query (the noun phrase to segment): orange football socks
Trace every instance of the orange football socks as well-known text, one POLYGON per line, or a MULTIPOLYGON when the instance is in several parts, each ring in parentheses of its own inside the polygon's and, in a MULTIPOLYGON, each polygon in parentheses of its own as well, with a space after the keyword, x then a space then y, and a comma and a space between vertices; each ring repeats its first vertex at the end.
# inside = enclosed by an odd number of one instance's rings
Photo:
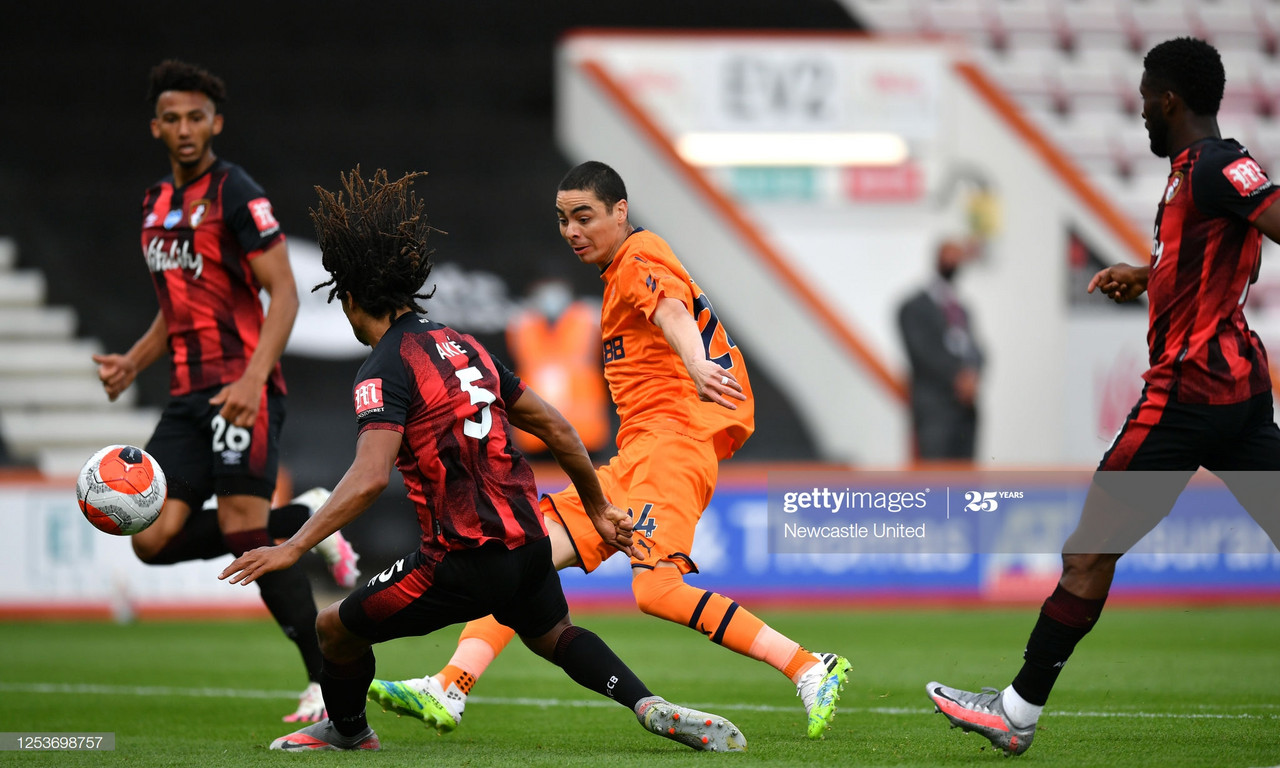
POLYGON ((458 645, 449 662, 435 677, 445 690, 453 683, 465 695, 469 693, 474 683, 515 635, 515 631, 497 622, 491 615, 467 623, 460 636, 458 645))
POLYGON ((767 663, 785 674, 794 682, 819 659, 798 644, 769 627, 760 619, 728 597, 687 585, 676 568, 658 567, 637 574, 633 586, 639 607, 646 613, 694 628, 706 635, 713 641, 736 652, 767 663))

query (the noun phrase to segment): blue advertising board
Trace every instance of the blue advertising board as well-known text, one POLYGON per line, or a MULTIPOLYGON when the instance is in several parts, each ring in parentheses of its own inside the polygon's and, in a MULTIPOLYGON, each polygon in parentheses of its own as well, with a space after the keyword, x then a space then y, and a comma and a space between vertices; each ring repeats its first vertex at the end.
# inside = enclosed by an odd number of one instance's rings
MULTIPOLYGON (((1005 473, 995 482, 991 476, 952 478, 943 500, 939 483, 913 477, 908 482, 928 484, 936 518, 896 514, 899 522, 886 524, 873 517, 841 524, 863 525, 868 535, 916 528, 936 538, 896 539, 887 546, 835 544, 807 549, 783 543, 780 532, 788 520, 806 521, 782 511, 785 489, 814 487, 814 478, 770 472, 767 481, 721 483, 699 524, 692 554, 700 572, 686 577, 692 585, 734 596, 805 605, 867 601, 1043 600, 1060 576, 1062 544, 1078 523, 1088 486, 1088 473, 1038 473, 1032 481, 1005 473), (985 491, 974 497, 968 487, 1008 487, 1011 482, 1022 489, 1016 499, 996 496, 998 508, 981 509, 985 491), (953 536, 938 543, 937 532, 968 524, 968 539, 953 536)), ((1280 598, 1280 554, 1221 482, 1197 478, 1179 495, 1171 513, 1119 560, 1112 594, 1177 599, 1190 596, 1280 598)), ((560 573, 570 599, 631 602, 629 561, 619 554, 589 576, 572 567, 560 573)), ((904 473, 885 473, 885 477, 858 476, 858 489, 902 487, 904 473)), ((838 519, 837 514, 821 509, 818 520, 838 519)), ((819 477, 835 487, 835 477, 819 477)), ((849 475, 837 479, 847 486, 849 475)))

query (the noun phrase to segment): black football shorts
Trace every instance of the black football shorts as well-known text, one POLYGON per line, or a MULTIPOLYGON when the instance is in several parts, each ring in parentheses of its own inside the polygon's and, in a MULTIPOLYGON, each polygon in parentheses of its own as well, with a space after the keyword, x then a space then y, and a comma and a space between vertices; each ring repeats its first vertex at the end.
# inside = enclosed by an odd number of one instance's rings
POLYGON ((250 495, 271 499, 276 483, 279 458, 279 439, 286 412, 286 397, 280 394, 266 394, 265 407, 259 409, 257 421, 251 429, 230 425, 219 414, 220 407, 207 402, 222 388, 218 387, 170 398, 157 426, 145 448, 160 464, 165 473, 169 488, 169 497, 180 499, 196 510, 212 495, 250 495))
POLYGON ((475 549, 439 553, 416 551, 400 559, 353 591, 340 605, 339 616, 344 626, 351 632, 374 643, 407 636, 421 636, 450 625, 465 622, 491 615, 523 637, 538 637, 549 631, 568 614, 568 607, 551 555, 550 538, 544 537, 510 551, 497 542, 475 549))

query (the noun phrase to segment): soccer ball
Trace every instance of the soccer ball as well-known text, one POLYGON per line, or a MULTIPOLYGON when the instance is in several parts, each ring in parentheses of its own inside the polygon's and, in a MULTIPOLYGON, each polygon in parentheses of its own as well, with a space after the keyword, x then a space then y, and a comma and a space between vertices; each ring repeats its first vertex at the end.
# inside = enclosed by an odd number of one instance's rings
POLYGON ((84 464, 77 479, 76 492, 80 508, 87 520, 99 530, 115 535, 132 535, 144 530, 158 518, 167 494, 167 482, 163 471, 153 457, 138 447, 126 445, 111 445, 97 452, 84 464))

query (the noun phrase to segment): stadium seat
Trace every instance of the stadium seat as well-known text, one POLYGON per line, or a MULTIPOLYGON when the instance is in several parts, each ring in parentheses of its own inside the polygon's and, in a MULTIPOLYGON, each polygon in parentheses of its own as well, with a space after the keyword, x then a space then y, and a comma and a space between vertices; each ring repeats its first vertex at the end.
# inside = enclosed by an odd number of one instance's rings
POLYGON ((1055 84, 1062 102, 1072 111, 1086 111, 1094 113, 1112 111, 1119 113, 1125 111, 1129 101, 1124 94, 1127 89, 1136 92, 1136 84, 1128 88, 1122 86, 1122 67, 1115 62, 1120 56, 1076 56, 1065 58, 1057 67, 1055 84))
POLYGON ((1132 50, 1133 34, 1132 20, 1126 12, 1124 3, 1111 0, 1075 0, 1063 3, 1061 15, 1068 45, 1078 55, 1085 55, 1094 50, 1112 51, 1117 50, 1132 50))
POLYGON ((1011 2, 1006 0, 995 4, 995 16, 1004 45, 1011 48, 1022 47, 1043 47, 1061 49, 1068 44, 1069 29, 1055 4, 1044 2, 1011 2))
POLYGON ((1248 149, 1263 165, 1273 177, 1280 176, 1280 120, 1275 117, 1256 119, 1249 127, 1247 139, 1241 139, 1248 149))
POLYGON ((1096 174, 1118 176, 1117 152, 1114 143, 1114 132, 1125 123, 1123 116, 1116 110, 1077 110, 1066 116, 1050 121, 1045 130, 1055 141, 1061 150, 1072 158, 1081 169, 1092 176, 1096 174))
POLYGON ((1268 49, 1270 38, 1268 27, 1258 24, 1258 15, 1250 2, 1203 2, 1195 2, 1190 10, 1196 21, 1195 29, 1220 50, 1238 50, 1247 49, 1263 51, 1268 49))
POLYGON ((1146 157, 1150 156, 1150 139, 1140 117, 1130 115, 1112 131, 1111 142, 1119 173, 1127 177, 1133 175, 1137 166, 1141 165, 1146 157))
POLYGON ((1141 2, 1132 2, 1127 5, 1134 31, 1134 42, 1138 51, 1145 51, 1156 44, 1173 37, 1196 34, 1194 14, 1188 12, 1188 0, 1141 0, 1141 2))
POLYGON ((1033 109, 1061 109, 1057 74, 1062 58, 1062 53, 1053 47, 1036 46, 1009 48, 1003 54, 986 59, 996 79, 1014 99, 1026 107, 1033 109))
POLYGON ((931 34, 953 35, 963 37, 978 47, 997 49, 1001 47, 1000 28, 995 17, 994 3, 990 0, 929 0, 919 7, 925 30, 931 34))
POLYGON ((1220 51, 1227 76, 1225 92, 1220 112, 1224 114, 1239 112, 1267 114, 1271 112, 1273 99, 1264 92, 1261 72, 1269 68, 1274 68, 1277 64, 1259 49, 1225 49, 1220 51))
POLYGON ((1168 161, 1152 155, 1140 112, 1139 86, 1145 52, 1159 41, 1186 35, 1205 37, 1220 49, 1228 79, 1219 118, 1223 135, 1238 138, 1267 168, 1280 172, 1280 0, 846 0, 872 29, 964 38, 974 47, 974 57, 1030 117, 1145 234, 1151 227, 1151 218, 1168 173, 1168 161))
POLYGON ((46 278, 40 270, 17 268, 17 245, 12 239, 0 237, 0 434, 11 458, 31 465, 51 476, 75 475, 86 458, 103 446, 121 442, 144 443, 158 418, 159 410, 136 408, 137 387, 128 389, 112 404, 104 394, 90 355, 103 350, 96 340, 74 338, 78 321, 72 308, 46 306, 46 278))

